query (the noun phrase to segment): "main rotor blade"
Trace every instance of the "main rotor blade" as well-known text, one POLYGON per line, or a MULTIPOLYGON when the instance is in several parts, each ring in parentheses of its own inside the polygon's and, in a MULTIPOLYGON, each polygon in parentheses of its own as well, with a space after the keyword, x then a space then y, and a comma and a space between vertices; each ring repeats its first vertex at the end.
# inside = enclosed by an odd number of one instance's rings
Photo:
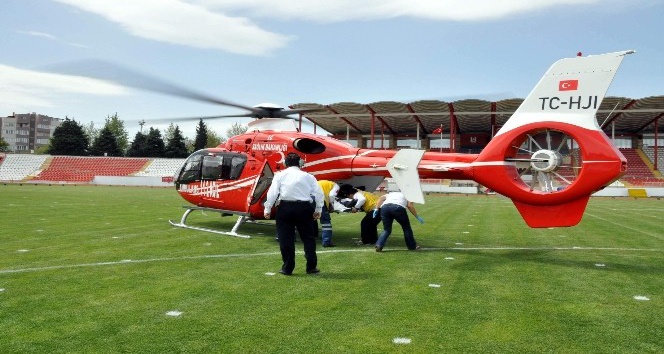
POLYGON ((313 112, 322 110, 319 108, 299 108, 297 109, 291 109, 278 111, 280 115, 284 116, 284 117, 292 114, 305 113, 313 112))
MULTIPOLYGON (((158 124, 163 123, 174 123, 194 121, 203 120, 209 120, 216 119, 237 117, 238 118, 251 118, 252 116, 250 113, 245 115, 226 115, 204 116, 187 117, 165 118, 149 118, 147 121, 150 123, 158 124)), ((139 122, 144 120, 142 118, 137 120, 131 120, 133 121, 137 121, 139 122)))
POLYGON ((135 70, 112 63, 101 60, 93 59, 88 59, 50 66, 45 70, 62 74, 88 77, 107 81, 111 81, 124 86, 195 100, 210 103, 238 108, 247 110, 257 115, 263 114, 264 110, 209 96, 183 87, 139 72, 135 70))

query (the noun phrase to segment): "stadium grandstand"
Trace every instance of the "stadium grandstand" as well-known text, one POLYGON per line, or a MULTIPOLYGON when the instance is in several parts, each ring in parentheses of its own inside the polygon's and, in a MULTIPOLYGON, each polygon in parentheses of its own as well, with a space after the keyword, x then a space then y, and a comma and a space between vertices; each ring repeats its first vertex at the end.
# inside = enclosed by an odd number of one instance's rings
POLYGON ((174 175, 183 164, 185 159, 101 157, 53 156, 47 155, 7 154, 0 162, 0 181, 5 182, 38 183, 60 183, 64 184, 73 183, 90 183, 132 185, 132 180, 143 177, 141 185, 172 185, 174 175), (154 177, 160 183, 154 184, 154 177), (98 180, 107 182, 99 183, 98 180))

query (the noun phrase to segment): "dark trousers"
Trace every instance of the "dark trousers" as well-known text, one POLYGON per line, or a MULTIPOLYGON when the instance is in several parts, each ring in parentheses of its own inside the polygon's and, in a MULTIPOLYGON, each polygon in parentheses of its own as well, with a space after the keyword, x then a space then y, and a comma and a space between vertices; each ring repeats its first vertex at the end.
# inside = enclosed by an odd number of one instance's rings
POLYGON ((360 237, 363 244, 375 244, 378 238, 377 229, 377 225, 380 223, 381 219, 378 215, 375 219, 373 216, 373 211, 367 213, 361 222, 361 233, 360 237))
POLYGON ((392 231, 392 226, 394 219, 401 225, 403 232, 405 241, 408 249, 412 250, 416 248, 417 246, 413 233, 406 208, 396 204, 383 204, 380 213, 383 223, 383 230, 378 241, 377 241, 376 246, 383 248, 392 231))
POLYGON ((282 268, 285 272, 290 273, 295 269, 295 229, 297 229, 303 244, 306 262, 306 271, 315 269, 317 265, 316 245, 313 225, 312 220, 315 209, 314 205, 309 202, 295 202, 281 201, 277 209, 276 216, 276 225, 282 259, 283 263, 282 268))

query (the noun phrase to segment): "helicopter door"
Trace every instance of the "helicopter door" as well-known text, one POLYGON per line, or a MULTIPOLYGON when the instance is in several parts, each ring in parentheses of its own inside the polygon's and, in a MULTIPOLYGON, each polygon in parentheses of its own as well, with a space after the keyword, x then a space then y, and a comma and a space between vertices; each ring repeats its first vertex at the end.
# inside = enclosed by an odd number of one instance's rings
POLYGON ((201 174, 201 180, 214 180, 221 179, 222 171, 222 164, 223 160, 222 156, 204 156, 203 159, 201 174))
POLYGON ((258 202, 263 196, 271 184, 273 179, 274 174, 266 160, 264 164, 260 175, 253 192, 250 203, 252 205, 258 202))
POLYGON ((247 207, 247 198, 253 186, 252 184, 247 184, 241 177, 247 164, 247 156, 242 154, 230 152, 219 152, 203 156, 201 168, 201 190, 203 191, 201 199, 204 204, 211 207, 224 210, 245 212, 247 207))
POLYGON ((240 176, 246 164, 247 160, 246 156, 234 153, 221 153, 223 154, 209 155, 203 157, 201 173, 201 180, 237 180, 240 176))

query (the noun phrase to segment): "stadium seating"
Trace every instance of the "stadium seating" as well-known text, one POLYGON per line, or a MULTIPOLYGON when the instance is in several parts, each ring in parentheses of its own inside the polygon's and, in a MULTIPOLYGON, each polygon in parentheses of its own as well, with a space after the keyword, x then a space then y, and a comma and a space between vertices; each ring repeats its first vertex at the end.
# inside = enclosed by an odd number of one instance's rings
POLYGON ((128 176, 141 170, 150 160, 146 158, 97 157, 54 156, 48 166, 32 180, 39 181, 68 182, 80 182, 82 183, 91 182, 95 176, 128 176))
POLYGON ((14 154, 7 154, 0 166, 0 181, 23 181, 31 175, 38 173, 44 164, 50 156, 48 155, 14 154))
POLYGON ((654 175, 651 169, 639 153, 637 149, 631 148, 621 148, 620 150, 627 160, 627 169, 625 175, 620 179, 628 185, 637 186, 646 186, 660 183, 662 181, 654 175))
POLYGON ((133 175, 140 176, 152 176, 171 177, 175 175, 180 169, 183 165, 186 159, 173 159, 159 158, 151 159, 150 164, 142 170, 133 175))
MULTIPOLYGON (((659 171, 661 171, 664 167, 664 147, 658 147, 657 154, 657 166, 659 171)), ((653 164, 654 164, 655 160, 655 147, 645 147, 644 146, 643 151, 653 164)))

